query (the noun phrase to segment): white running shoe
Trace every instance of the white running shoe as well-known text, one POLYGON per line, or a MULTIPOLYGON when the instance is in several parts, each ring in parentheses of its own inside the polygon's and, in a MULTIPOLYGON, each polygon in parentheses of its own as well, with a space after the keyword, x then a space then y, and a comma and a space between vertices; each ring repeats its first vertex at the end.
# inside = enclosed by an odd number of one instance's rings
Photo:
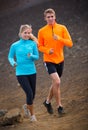
POLYGON ((30 117, 31 114, 30 113, 29 109, 27 109, 27 104, 24 104, 23 106, 25 117, 30 117))
POLYGON ((34 116, 36 115, 32 115, 30 118, 30 121, 33 122, 37 121, 36 117, 34 116))

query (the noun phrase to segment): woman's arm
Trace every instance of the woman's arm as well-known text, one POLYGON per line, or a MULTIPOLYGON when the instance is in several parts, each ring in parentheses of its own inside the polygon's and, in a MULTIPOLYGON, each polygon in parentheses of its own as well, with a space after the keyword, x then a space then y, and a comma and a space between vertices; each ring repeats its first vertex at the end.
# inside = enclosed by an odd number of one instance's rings
POLYGON ((17 64, 15 60, 14 61, 15 51, 13 44, 10 48, 8 56, 8 59, 10 63, 12 66, 16 66, 17 64))

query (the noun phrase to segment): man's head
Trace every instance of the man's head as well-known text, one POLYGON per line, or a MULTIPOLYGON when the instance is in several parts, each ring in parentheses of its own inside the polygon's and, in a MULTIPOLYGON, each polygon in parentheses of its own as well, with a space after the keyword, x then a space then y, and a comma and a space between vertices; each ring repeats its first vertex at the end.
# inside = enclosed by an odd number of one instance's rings
POLYGON ((55 23, 56 17, 55 11, 53 9, 49 8, 50 9, 46 9, 44 12, 44 16, 45 20, 47 23, 47 24, 52 25, 55 23))

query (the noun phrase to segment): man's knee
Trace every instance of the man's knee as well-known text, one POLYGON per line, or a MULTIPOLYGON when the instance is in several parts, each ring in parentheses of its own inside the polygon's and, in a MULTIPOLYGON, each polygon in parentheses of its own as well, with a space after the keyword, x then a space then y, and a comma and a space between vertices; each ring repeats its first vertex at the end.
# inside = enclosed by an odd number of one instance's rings
POLYGON ((59 87, 60 85, 60 80, 55 80, 54 83, 55 86, 59 87))

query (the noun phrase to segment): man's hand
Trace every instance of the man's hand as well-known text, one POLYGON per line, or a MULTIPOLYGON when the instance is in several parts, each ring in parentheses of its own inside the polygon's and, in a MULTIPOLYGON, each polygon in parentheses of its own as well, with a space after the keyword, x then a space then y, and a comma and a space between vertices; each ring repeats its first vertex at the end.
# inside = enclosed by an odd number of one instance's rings
POLYGON ((53 54, 54 53, 54 49, 52 47, 49 52, 49 54, 53 54))
POLYGON ((58 35, 54 34, 53 35, 54 40, 59 40, 60 38, 58 35))

